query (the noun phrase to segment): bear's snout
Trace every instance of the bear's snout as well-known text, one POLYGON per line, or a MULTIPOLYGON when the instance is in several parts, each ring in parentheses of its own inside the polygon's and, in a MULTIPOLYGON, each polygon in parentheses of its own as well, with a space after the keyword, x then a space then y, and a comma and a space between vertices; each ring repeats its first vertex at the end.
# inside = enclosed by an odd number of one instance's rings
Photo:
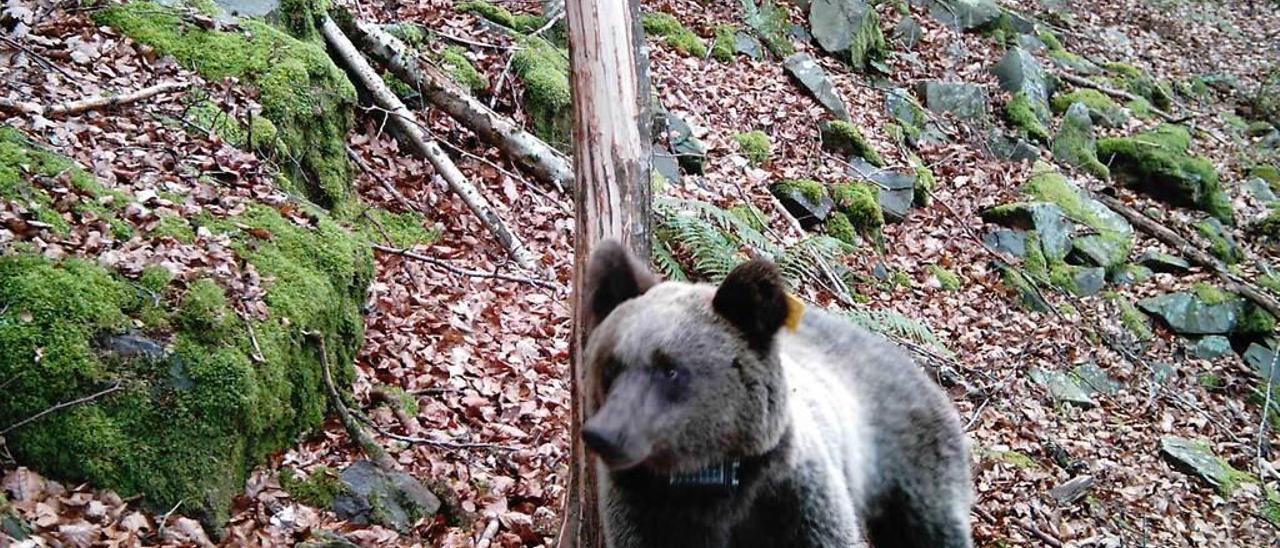
POLYGON ((649 450, 646 444, 641 443, 630 434, 625 424, 613 424, 609 421, 602 420, 603 414, 598 414, 587 421, 582 431, 583 441, 589 449, 597 454, 610 469, 620 470, 632 467, 642 462, 648 457, 649 450))

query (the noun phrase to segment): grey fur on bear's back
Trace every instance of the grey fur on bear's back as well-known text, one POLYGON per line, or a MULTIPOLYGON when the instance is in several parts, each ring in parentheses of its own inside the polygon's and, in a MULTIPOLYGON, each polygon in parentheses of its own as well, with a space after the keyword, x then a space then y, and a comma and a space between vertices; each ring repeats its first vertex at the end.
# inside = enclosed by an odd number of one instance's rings
MULTIPOLYGON (((751 483, 725 499, 690 497, 635 488, 636 471, 611 472, 601 464, 601 501, 606 533, 613 548, 652 547, 858 546, 866 532, 882 531, 878 546, 931 546, 959 548, 969 547, 968 514, 971 496, 968 448, 950 399, 897 346, 842 319, 817 310, 806 312, 796 332, 781 330, 766 356, 739 361, 734 357, 751 354, 737 330, 711 309, 716 287, 667 282, 621 304, 589 335, 587 367, 599 367, 607 359, 643 364, 659 348, 679 361, 686 360, 727 383, 743 383, 710 392, 731 401, 680 402, 672 405, 699 406, 674 433, 659 429, 662 443, 695 448, 687 454, 703 454, 728 435, 718 429, 733 427, 734 447, 751 454, 778 453, 751 483), (742 416, 764 416, 759 425, 742 426, 742 416)), ((710 462, 675 463, 683 471, 697 470, 710 462)))

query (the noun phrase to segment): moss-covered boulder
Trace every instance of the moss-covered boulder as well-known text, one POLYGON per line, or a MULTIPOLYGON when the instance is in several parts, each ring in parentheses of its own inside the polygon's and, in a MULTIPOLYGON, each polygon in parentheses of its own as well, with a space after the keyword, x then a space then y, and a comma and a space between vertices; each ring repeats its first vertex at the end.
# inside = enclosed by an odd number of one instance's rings
POLYGON ((819 182, 808 179, 788 179, 776 183, 770 187, 770 191, 776 196, 787 211, 799 221, 802 226, 807 229, 826 220, 834 208, 835 204, 824 186, 819 182))
POLYGON ((881 65, 888 50, 885 38, 880 27, 878 15, 872 5, 861 0, 814 0, 809 5, 809 19, 813 37, 822 49, 847 61, 856 70, 865 71, 881 65))
MULTIPOLYGON (((0 425, 10 426, 67 401, 99 394, 84 403, 49 414, 5 433, 7 448, 19 462, 52 477, 112 489, 126 497, 138 496, 145 507, 164 512, 182 501, 181 511, 220 525, 252 467, 322 424, 328 403, 323 382, 321 348, 325 348, 338 385, 348 385, 365 326, 359 310, 374 270, 368 243, 349 234, 320 209, 304 202, 281 210, 256 203, 234 218, 202 216, 189 221, 236 255, 237 261, 262 278, 263 296, 232 295, 227 280, 196 269, 178 280, 160 266, 125 275, 80 258, 48 259, 23 240, 5 247, 0 258, 0 378, 8 379, 0 403, 0 425)), ((31 209, 49 211, 48 217, 83 223, 89 218, 38 197, 54 190, 115 198, 122 208, 132 201, 125 195, 106 189, 70 161, 36 148, 10 130, 0 130, 0 193, 23 192, 31 209), (59 172, 71 183, 56 182, 59 172)))
POLYGON ((314 35, 314 22, 296 20, 289 26, 303 33, 312 32, 309 40, 301 40, 275 27, 256 20, 241 20, 237 30, 221 30, 206 28, 180 10, 146 0, 122 4, 111 4, 94 15, 94 20, 176 59, 179 63, 209 79, 237 78, 258 88, 264 116, 279 130, 274 146, 262 151, 273 154, 299 192, 323 207, 339 206, 350 200, 350 171, 345 150, 345 136, 352 122, 352 108, 355 102, 355 90, 344 74, 329 58, 322 43, 314 35))
POLYGON ((534 134, 562 151, 571 148, 571 137, 573 118, 569 77, 569 61, 567 51, 537 37, 528 36, 517 38, 518 49, 512 56, 512 69, 525 85, 524 102, 531 118, 534 134))
POLYGON ((824 122, 820 125, 820 129, 823 148, 827 150, 845 157, 857 157, 865 160, 874 166, 881 167, 885 165, 883 160, 877 151, 866 138, 858 127, 846 121, 838 120, 824 122))
POLYGON ((1123 138, 1101 139, 1097 145, 1098 160, 1111 166, 1112 173, 1119 182, 1174 205, 1197 208, 1228 224, 1234 223, 1234 214, 1229 198, 1220 186, 1217 172, 1212 163, 1204 158, 1188 153, 1192 138, 1186 129, 1176 125, 1163 125, 1152 131, 1123 138))
POLYGON ((1157 80, 1147 73, 1131 65, 1123 63, 1109 63, 1104 67, 1110 76, 1109 80, 1118 88, 1126 89, 1131 93, 1148 101, 1156 107, 1162 109, 1170 109, 1174 99, 1173 91, 1167 82, 1157 80))
POLYGON ((1129 119, 1129 113, 1111 98, 1101 92, 1092 89, 1082 88, 1064 94, 1060 94, 1054 97, 1051 103, 1052 108, 1055 113, 1065 113, 1074 103, 1081 103, 1085 105, 1091 117, 1095 123, 1109 127, 1124 127, 1129 119))
POLYGON ((738 29, 732 25, 717 25, 714 30, 714 39, 710 54, 712 58, 723 63, 731 63, 734 59, 737 49, 737 40, 738 29))
POLYGON ((701 58, 707 57, 707 46, 701 38, 686 27, 671 14, 657 12, 655 13, 647 13, 642 16, 642 23, 646 33, 650 35, 663 38, 667 46, 685 55, 701 58))
POLYGON ((1069 108, 1052 143, 1052 150, 1055 160, 1082 170, 1104 180, 1110 176, 1108 167, 1099 161, 1096 150, 1096 141, 1093 130, 1093 124, 1087 108, 1082 103, 1076 103, 1069 108))
POLYGON ((540 16, 525 14, 514 14, 503 6, 483 0, 469 0, 458 4, 454 10, 463 13, 471 13, 490 22, 524 34, 531 33, 539 29, 545 25, 546 19, 540 16))
POLYGON ((1050 133, 1042 118, 1047 116, 1047 107, 1043 107, 1044 116, 1042 117, 1040 104, 1032 101, 1025 92, 1017 92, 1005 106, 1004 111, 1004 118, 1011 126, 1027 137, 1042 142, 1048 142, 1050 138, 1050 133))
POLYGON ((756 130, 735 135, 733 140, 737 143, 739 150, 753 166, 761 166, 767 162, 772 149, 772 145, 768 135, 761 131, 756 130))

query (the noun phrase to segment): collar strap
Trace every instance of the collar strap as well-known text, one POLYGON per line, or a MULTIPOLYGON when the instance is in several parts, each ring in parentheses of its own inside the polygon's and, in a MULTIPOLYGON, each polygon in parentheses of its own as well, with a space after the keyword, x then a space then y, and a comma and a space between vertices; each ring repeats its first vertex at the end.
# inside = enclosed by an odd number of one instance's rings
POLYGON ((719 491, 732 491, 740 485, 740 476, 741 460, 735 460, 723 462, 692 472, 672 474, 668 476, 668 485, 675 488, 690 488, 699 489, 704 488, 719 491))

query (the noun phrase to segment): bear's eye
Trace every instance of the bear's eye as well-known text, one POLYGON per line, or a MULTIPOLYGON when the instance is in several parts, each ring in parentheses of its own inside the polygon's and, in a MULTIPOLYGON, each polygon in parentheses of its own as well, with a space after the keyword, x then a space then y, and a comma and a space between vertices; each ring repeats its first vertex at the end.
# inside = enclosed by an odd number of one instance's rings
POLYGON ((670 363, 663 363, 659 365, 659 372, 666 380, 674 380, 678 378, 680 374, 679 368, 670 363))

